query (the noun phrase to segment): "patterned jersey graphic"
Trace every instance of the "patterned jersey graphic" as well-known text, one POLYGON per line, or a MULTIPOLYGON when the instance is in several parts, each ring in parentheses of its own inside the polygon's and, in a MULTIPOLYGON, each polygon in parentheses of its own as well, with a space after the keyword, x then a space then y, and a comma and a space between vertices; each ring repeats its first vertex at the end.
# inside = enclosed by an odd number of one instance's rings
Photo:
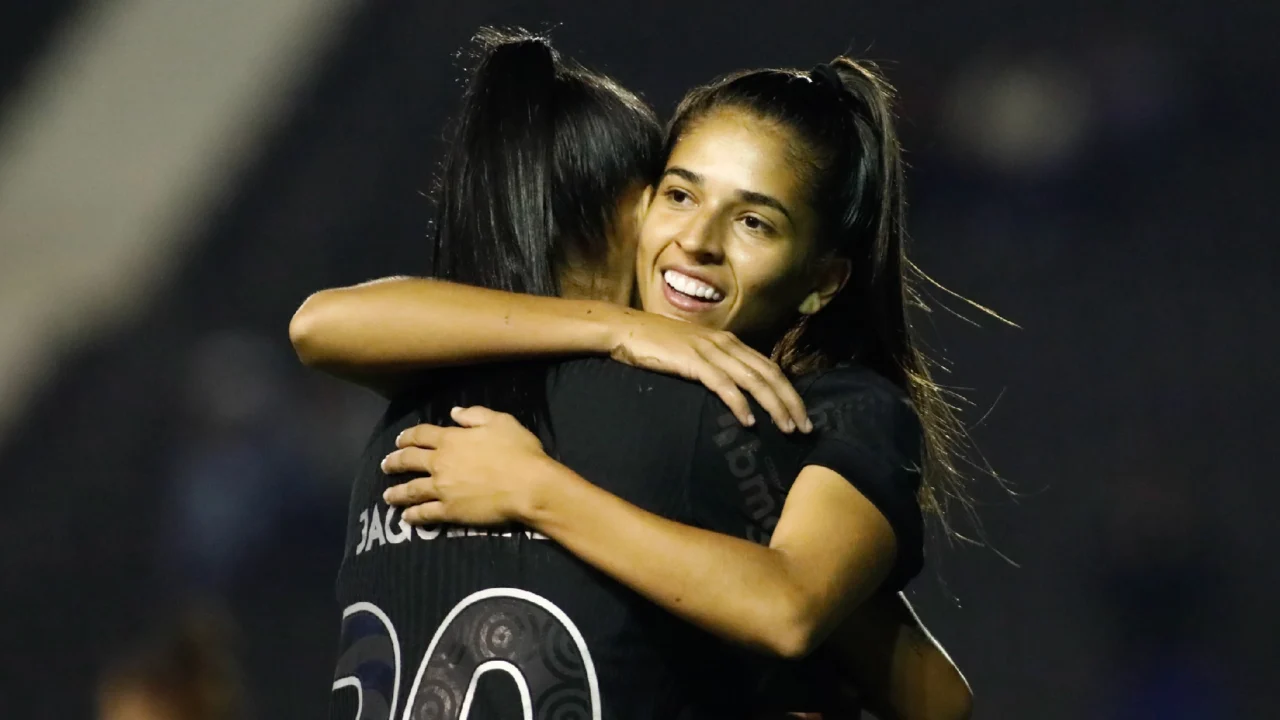
MULTIPOLYGON (((496 587, 467 596, 448 613, 434 635, 418 669, 404 707, 402 720, 467 720, 475 703, 478 682, 487 672, 506 674, 518 691, 520 708, 503 708, 503 714, 518 712, 526 720, 601 720, 601 705, 597 675, 583 636, 566 614, 545 598, 523 590, 496 587)), ((357 720, 393 720, 396 716, 401 674, 400 642, 390 618, 374 604, 356 602, 344 612, 338 665, 333 686, 336 716, 357 720)))
POLYGON ((389 720, 394 717, 400 682, 400 650, 399 641, 391 621, 381 609, 370 603, 355 603, 344 611, 340 639, 340 649, 333 687, 334 692, 355 693, 356 712, 353 716, 355 720, 389 720))
POLYGON ((597 675, 583 637, 573 623, 559 608, 540 596, 519 589, 499 588, 478 592, 464 599, 449 613, 432 640, 416 676, 406 704, 404 720, 465 720, 474 698, 478 678, 487 672, 503 672, 510 675, 520 690, 525 720, 600 720, 600 702, 597 675))

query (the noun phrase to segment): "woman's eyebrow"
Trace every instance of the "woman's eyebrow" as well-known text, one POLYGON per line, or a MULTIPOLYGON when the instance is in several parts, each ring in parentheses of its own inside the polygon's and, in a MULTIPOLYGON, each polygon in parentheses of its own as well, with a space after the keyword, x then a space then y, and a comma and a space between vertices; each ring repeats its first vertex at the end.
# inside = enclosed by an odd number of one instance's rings
MULTIPOLYGON (((768 206, 783 214, 790 223, 794 225, 794 218, 787 208, 781 201, 774 197, 760 192, 742 189, 738 189, 735 194, 739 201, 747 203, 768 206)), ((662 177, 675 176, 695 185, 701 186, 704 182, 703 176, 681 167, 675 166, 666 169, 662 177)))
POLYGON ((741 189, 737 191, 737 196, 741 201, 752 204, 764 205, 775 209, 781 213, 794 225, 794 220, 791 214, 782 202, 772 196, 758 192, 741 189))
POLYGON ((704 178, 700 175, 684 168, 678 167, 670 167, 663 173, 663 178, 672 175, 676 176, 696 185, 702 185, 704 178))

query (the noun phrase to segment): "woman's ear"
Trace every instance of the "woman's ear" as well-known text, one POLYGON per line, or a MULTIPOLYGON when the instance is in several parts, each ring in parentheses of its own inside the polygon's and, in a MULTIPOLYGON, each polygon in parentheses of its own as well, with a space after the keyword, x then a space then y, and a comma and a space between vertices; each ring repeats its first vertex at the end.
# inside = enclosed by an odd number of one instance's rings
POLYGON ((814 315, 828 304, 840 291, 846 285, 851 273, 851 263, 847 258, 833 257, 825 261, 819 273, 816 285, 812 291, 804 298, 798 308, 799 313, 806 315, 814 315))
POLYGON ((655 187, 651 185, 646 185, 643 190, 635 208, 637 225, 638 226, 643 223, 655 195, 655 187))

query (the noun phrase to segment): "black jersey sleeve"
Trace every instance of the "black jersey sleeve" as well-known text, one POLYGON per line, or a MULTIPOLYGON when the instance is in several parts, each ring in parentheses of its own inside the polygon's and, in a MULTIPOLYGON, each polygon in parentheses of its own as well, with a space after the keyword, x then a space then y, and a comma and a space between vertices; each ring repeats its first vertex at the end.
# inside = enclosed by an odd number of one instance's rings
MULTIPOLYGON (((688 518, 697 526, 767 545, 781 514, 786 496, 803 467, 814 465, 828 467, 849 481, 884 515, 894 530, 897 547, 895 565, 880 591, 897 591, 922 567, 923 530, 916 494, 919 484, 920 426, 903 393, 885 380, 862 368, 841 367, 797 381, 816 428, 812 434, 784 434, 772 424, 767 413, 753 402, 753 412, 760 420, 755 427, 745 429, 719 399, 708 394, 702 403, 687 481, 688 518)), ((815 710, 822 706, 829 685, 824 664, 816 655, 799 662, 789 662, 725 650, 723 657, 700 663, 701 672, 720 678, 711 682, 736 682, 758 709, 815 710)))
POLYGON ((897 549, 895 565, 881 590, 895 592, 903 588, 923 567, 923 520, 918 498, 921 480, 923 437, 922 428, 915 410, 906 394, 887 380, 864 368, 842 366, 807 378, 800 388, 815 427, 813 443, 802 461, 802 466, 821 466, 838 473, 862 493, 884 516, 894 531, 897 549))
POLYGON ((782 433, 767 420, 768 414, 755 405, 755 416, 765 418, 753 428, 744 428, 718 399, 709 397, 703 407, 689 480, 689 510, 696 525, 767 544, 780 516, 787 493, 804 466, 814 465, 828 468, 845 478, 882 513, 894 531, 897 549, 895 564, 881 591, 899 591, 923 567, 923 522, 917 497, 920 484, 922 433, 916 413, 904 393, 886 380, 862 367, 845 366, 804 377, 798 384, 816 430, 808 435, 782 433))

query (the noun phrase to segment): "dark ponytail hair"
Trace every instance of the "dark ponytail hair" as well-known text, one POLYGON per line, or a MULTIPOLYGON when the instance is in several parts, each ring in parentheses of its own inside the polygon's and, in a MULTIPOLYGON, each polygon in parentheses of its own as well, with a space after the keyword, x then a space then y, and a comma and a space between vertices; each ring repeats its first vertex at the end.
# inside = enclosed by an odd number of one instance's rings
MULTIPOLYGON (((662 129, 650 107, 615 82, 559 56, 546 38, 521 31, 482 30, 475 36, 475 63, 467 83, 442 165, 437 192, 437 216, 429 250, 431 274, 438 278, 488 288, 546 296, 559 294, 561 272, 567 267, 599 268, 608 254, 611 231, 620 198, 629 187, 650 182, 661 168, 662 129)), ((449 390, 433 382, 431 398, 435 406, 482 404, 514 414, 530 427, 545 418, 545 369, 529 362, 494 368, 459 369, 449 380, 449 390)))
POLYGON ((432 262, 436 277, 492 288, 543 295, 559 293, 558 272, 569 262, 599 263, 607 256, 609 236, 618 201, 630 186, 650 182, 660 169, 662 129, 650 107, 615 82, 558 55, 546 38, 519 31, 484 29, 474 38, 481 52, 464 96, 441 174, 432 262))
POLYGON ((739 109, 788 130, 799 142, 791 162, 809 185, 811 203, 819 222, 819 253, 849 259, 852 268, 848 283, 827 306, 813 316, 802 316, 773 348, 773 357, 790 373, 799 374, 854 360, 884 376, 910 396, 924 430, 923 482, 919 497, 922 509, 939 520, 945 533, 951 533, 946 511, 951 500, 972 511, 961 462, 971 442, 949 399, 952 394, 935 383, 909 309, 925 309, 918 287, 919 280, 929 280, 908 260, 902 152, 894 127, 893 89, 873 64, 839 57, 808 72, 793 70, 760 70, 737 73, 691 91, 679 105, 668 131, 666 150, 668 155, 680 138, 705 117, 721 109, 739 109))
POLYGON ((475 38, 483 49, 466 88, 443 164, 437 194, 438 210, 431 260, 432 273, 441 279, 507 291, 553 296, 557 290, 549 252, 553 230, 548 198, 551 185, 551 148, 554 141, 553 97, 557 71, 555 54, 550 45, 537 36, 504 38, 491 31, 484 31, 475 38))

